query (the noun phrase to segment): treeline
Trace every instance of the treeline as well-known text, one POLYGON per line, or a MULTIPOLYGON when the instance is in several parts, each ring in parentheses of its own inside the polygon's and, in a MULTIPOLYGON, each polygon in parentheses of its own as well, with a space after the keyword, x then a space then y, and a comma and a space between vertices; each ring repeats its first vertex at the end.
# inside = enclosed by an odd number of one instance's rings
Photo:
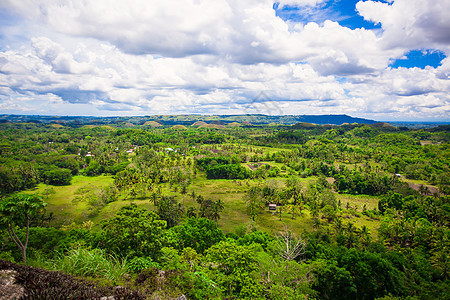
POLYGON ((208 179, 244 179, 249 178, 251 174, 249 170, 244 167, 240 165, 238 157, 206 157, 204 158, 196 159, 196 164, 204 171, 205 171, 208 179))

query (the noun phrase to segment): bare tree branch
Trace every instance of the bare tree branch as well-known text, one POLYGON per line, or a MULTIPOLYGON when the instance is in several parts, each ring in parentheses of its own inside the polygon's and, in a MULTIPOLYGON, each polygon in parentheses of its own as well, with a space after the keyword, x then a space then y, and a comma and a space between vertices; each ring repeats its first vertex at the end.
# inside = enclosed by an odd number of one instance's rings
POLYGON ((291 232, 286 228, 284 232, 280 233, 277 237, 278 242, 277 244, 276 250, 280 257, 287 261, 291 261, 296 259, 300 255, 304 254, 306 246, 306 241, 301 238, 297 237, 291 232))

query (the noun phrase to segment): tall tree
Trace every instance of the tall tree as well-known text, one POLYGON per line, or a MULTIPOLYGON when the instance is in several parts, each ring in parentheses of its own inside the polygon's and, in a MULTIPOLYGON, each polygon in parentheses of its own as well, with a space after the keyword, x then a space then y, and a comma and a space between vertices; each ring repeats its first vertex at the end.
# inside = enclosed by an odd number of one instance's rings
POLYGON ((258 187, 252 187, 247 193, 245 196, 245 199, 247 203, 247 211, 250 216, 251 216, 253 221, 255 221, 255 216, 258 215, 263 205, 262 197, 263 197, 261 189, 258 187))
POLYGON ((0 220, 2 227, 6 227, 10 237, 18 247, 22 253, 23 262, 26 266, 26 253, 28 244, 30 223, 44 214, 46 203, 43 202, 41 197, 36 194, 16 194, 8 198, 7 198, 0 202, 0 220), (22 240, 17 236, 17 227, 26 227, 26 235, 22 240))
POLYGON ((176 200, 174 196, 161 196, 158 201, 155 202, 155 206, 157 207, 157 212, 160 218, 167 222, 167 227, 169 228, 177 225, 180 219, 183 214, 183 208, 181 204, 176 200))
POLYGON ((138 208, 136 204, 132 204, 127 206, 123 206, 115 216, 102 222, 103 235, 105 246, 109 251, 120 255, 139 256, 151 256, 154 258, 158 253, 162 246, 161 238, 166 225, 166 221, 160 220, 157 214, 142 208, 138 208))

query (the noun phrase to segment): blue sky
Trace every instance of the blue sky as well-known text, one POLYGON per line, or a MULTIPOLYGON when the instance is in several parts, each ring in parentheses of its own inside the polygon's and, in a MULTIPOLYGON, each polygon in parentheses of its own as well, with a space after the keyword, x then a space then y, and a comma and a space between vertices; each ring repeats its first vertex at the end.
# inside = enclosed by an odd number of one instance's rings
POLYGON ((184 0, 150 1, 100 0, 65 2, 54 0, 6 0, 0 2, 0 114, 97 115, 101 116, 171 114, 232 114, 249 113, 278 114, 342 114, 388 121, 450 121, 450 63, 448 56, 450 49, 450 0, 345 1, 341 0, 215 0, 184 0), (263 92, 267 97, 263 101, 256 98, 263 92))
POLYGON ((393 61, 390 65, 393 68, 397 68, 401 67, 408 68, 412 68, 417 67, 423 69, 428 66, 433 67, 431 68, 436 68, 440 66, 442 61, 446 56, 444 52, 437 50, 423 49, 421 50, 412 50, 405 54, 405 56, 397 59, 393 61))
MULTIPOLYGON (((287 21, 287 20, 297 22, 312 22, 322 23, 327 20, 338 22, 341 25, 353 29, 359 28, 372 29, 381 28, 381 23, 376 24, 373 22, 365 20, 361 15, 359 15, 356 9, 356 4, 360 1, 350 0, 333 0, 331 1, 327 1, 313 7, 308 7, 308 13, 304 14, 305 8, 294 5, 288 5, 280 7, 280 3, 276 2, 273 7, 279 17, 287 21)), ((386 3, 386 1, 377 1, 380 2, 386 3)))

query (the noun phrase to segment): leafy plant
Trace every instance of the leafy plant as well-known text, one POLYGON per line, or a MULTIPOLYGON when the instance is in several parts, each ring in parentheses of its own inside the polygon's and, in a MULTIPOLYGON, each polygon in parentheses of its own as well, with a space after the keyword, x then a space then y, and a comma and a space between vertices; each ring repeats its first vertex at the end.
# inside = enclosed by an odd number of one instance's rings
POLYGON ((29 231, 30 223, 35 219, 44 214, 46 204, 42 201, 41 197, 36 194, 16 194, 0 202, 0 225, 6 228, 10 237, 21 251, 22 253, 23 262, 26 266, 26 254, 29 238, 29 231), (24 239, 20 239, 18 236, 16 227, 26 227, 26 233, 24 239))
POLYGON ((127 259, 119 259, 115 256, 107 254, 104 250, 96 248, 91 250, 80 247, 69 251, 65 254, 62 254, 52 261, 52 269, 65 272, 69 274, 87 277, 105 278, 111 282, 116 283, 121 280, 128 270, 127 259))

